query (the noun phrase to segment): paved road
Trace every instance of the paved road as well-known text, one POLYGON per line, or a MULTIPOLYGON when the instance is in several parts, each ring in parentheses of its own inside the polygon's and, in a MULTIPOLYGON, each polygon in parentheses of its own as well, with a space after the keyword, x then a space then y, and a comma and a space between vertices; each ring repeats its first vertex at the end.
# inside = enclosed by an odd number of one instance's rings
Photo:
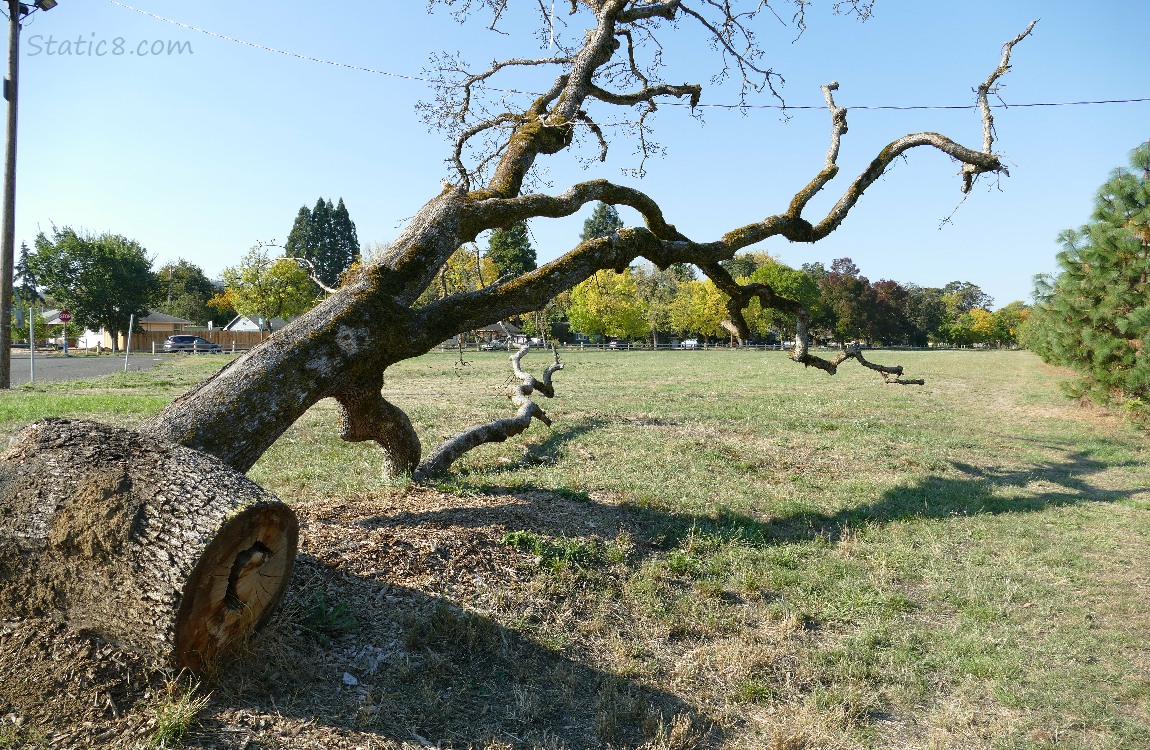
MULTIPOLYGON (((58 354, 38 354, 35 358, 35 369, 34 378, 36 382, 57 381, 87 379, 124 371, 125 361, 123 354, 95 356, 91 355, 65 356, 58 354)), ((11 383, 14 388, 28 383, 30 378, 30 365, 28 351, 13 351, 11 357, 11 383)), ((128 371, 147 369, 164 360, 164 356, 145 353, 134 353, 128 357, 128 371)))

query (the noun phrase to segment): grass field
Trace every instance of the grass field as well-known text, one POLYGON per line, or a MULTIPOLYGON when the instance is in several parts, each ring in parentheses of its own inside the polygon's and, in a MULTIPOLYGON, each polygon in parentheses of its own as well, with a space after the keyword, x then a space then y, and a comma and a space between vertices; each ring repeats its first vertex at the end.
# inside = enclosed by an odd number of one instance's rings
MULTIPOLYGON (((468 454, 430 492, 379 476, 377 452, 336 438, 334 405, 324 401, 297 423, 249 473, 302 512, 305 552, 368 581, 421 592, 424 609, 396 621, 407 654, 420 654, 419 670, 384 665, 368 691, 321 720, 357 733, 358 743, 400 748, 415 738, 448 747, 871 748, 1150 748, 1150 472, 1147 435, 1114 414, 1067 401, 1056 386, 1063 376, 1024 351, 874 352, 876 362, 904 364, 926 387, 886 385, 873 373, 848 362, 835 377, 794 365, 779 351, 568 352, 554 400, 540 400, 556 424, 468 454), (451 559, 452 579, 400 568, 435 528, 441 546, 475 533, 476 570, 467 573, 467 555, 451 559), (369 530, 391 528, 389 568, 363 570, 354 558, 380 546, 369 530), (324 529, 351 508, 362 514, 334 552, 324 529)), ((417 424, 426 449, 464 426, 508 414, 506 357, 486 353, 428 355, 389 369, 384 391, 417 424)), ((0 398, 0 424, 7 431, 42 415, 78 416, 130 426, 220 365, 217 359, 185 357, 154 371, 78 384, 45 384, 0 398)), ((384 637, 349 589, 305 578, 285 615, 296 628, 361 645, 384 637)), ((230 709, 219 689, 206 710, 217 720, 230 709)), ((533 353, 524 364, 541 370, 545 358, 533 353)))

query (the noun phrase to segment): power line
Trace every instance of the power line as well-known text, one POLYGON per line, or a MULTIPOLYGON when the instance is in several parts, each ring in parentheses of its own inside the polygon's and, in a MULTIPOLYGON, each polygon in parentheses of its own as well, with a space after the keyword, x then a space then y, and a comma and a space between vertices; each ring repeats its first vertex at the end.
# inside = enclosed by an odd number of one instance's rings
POLYGON ((382 75, 401 79, 432 83, 429 79, 396 73, 334 61, 282 50, 264 45, 235 38, 152 13, 114 0, 107 0, 112 4, 167 23, 223 40, 298 59, 313 62, 364 72, 382 75))
MULTIPOLYGON (((152 13, 115 0, 107 0, 114 5, 174 25, 212 37, 261 50, 305 61, 318 63, 351 70, 418 82, 433 84, 438 82, 425 77, 409 75, 335 61, 283 50, 225 35, 152 13)), ((1012 104, 1000 103, 990 106, 1000 109, 1142 103, 1150 102, 1150 97, 1136 98, 1055 102, 1037 102, 1012 104)), ((825 110, 827 105, 747 104, 715 104, 699 103, 694 107, 745 111, 750 110, 825 110)), ((882 110, 901 111, 924 110, 966 110, 979 108, 977 104, 960 105, 845 105, 847 110, 882 110)), ((539 96, 537 92, 489 87, 481 87, 493 92, 539 96)), ((691 106, 685 102, 664 102, 662 106, 691 106)))

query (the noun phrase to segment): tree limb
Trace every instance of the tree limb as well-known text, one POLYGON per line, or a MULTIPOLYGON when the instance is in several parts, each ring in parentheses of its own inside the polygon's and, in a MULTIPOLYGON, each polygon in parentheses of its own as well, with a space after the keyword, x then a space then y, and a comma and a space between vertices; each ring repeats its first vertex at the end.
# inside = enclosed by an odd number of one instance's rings
POLYGON ((545 369, 542 380, 538 380, 521 368, 521 360, 529 350, 529 346, 523 346, 509 358, 515 375, 521 382, 509 389, 508 397, 517 408, 515 417, 500 419, 472 427, 452 437, 427 457, 413 473, 413 480, 422 481, 432 476, 444 473, 457 460, 469 451, 480 445, 492 442, 502 442, 527 430, 534 418, 549 426, 553 423, 543 410, 530 399, 535 391, 549 398, 554 397, 554 388, 551 381, 553 373, 563 368, 557 352, 553 348, 554 362, 545 369))

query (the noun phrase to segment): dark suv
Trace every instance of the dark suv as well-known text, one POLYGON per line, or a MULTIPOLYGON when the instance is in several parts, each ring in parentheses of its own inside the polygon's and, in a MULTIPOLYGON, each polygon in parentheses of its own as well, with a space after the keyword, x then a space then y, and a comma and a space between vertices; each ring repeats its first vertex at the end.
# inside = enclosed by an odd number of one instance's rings
POLYGON ((214 343, 193 335, 182 334, 169 336, 163 345, 163 352, 188 352, 217 354, 222 352, 222 347, 218 344, 214 343))

